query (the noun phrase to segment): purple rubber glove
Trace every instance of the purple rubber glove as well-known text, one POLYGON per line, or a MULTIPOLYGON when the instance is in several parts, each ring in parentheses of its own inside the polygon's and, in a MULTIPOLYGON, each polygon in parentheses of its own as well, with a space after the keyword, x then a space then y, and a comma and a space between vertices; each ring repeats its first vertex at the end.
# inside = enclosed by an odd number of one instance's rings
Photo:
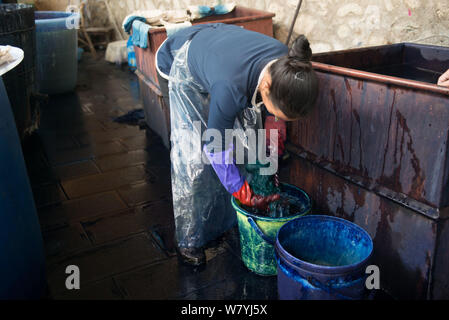
POLYGON ((229 158, 232 152, 233 146, 229 149, 222 152, 214 153, 209 153, 205 145, 203 149, 211 164, 219 179, 227 191, 231 194, 241 189, 245 181, 244 177, 242 177, 236 165, 234 160, 229 158))

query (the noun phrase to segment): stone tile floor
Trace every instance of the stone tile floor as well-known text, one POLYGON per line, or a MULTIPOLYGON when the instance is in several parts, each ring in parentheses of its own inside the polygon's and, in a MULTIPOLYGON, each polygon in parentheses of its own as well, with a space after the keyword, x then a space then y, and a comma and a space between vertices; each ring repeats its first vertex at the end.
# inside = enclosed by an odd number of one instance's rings
POLYGON ((174 225, 171 198, 169 151, 164 148, 160 139, 149 130, 113 122, 113 118, 141 107, 137 77, 126 69, 98 60, 85 59, 80 63, 78 87, 75 93, 51 97, 49 103, 41 109, 41 129, 25 143, 24 150, 44 238, 50 298, 57 299, 277 299, 276 277, 260 277, 248 271, 241 261, 237 229, 232 230, 208 246, 206 267, 195 268, 179 263, 174 247, 174 225), (81 275, 81 290, 65 290, 65 270, 68 265, 78 265, 81 275))
MULTIPOLYGON (((262 277, 248 271, 241 260, 237 227, 207 246, 207 266, 194 268, 183 264, 178 260, 174 245, 174 227, 171 194, 169 151, 163 146, 161 139, 148 129, 116 123, 113 118, 142 107, 137 77, 125 68, 86 58, 80 64, 78 85, 75 93, 51 97, 48 105, 41 107, 41 129, 24 143, 24 153, 39 215, 45 245, 49 295, 51 299, 219 299, 251 300, 277 299, 276 277, 262 277), (65 270, 68 265, 78 265, 81 275, 81 290, 70 291, 65 288, 65 270)), ((373 298, 377 300, 392 299, 385 292, 379 290, 373 298)), ((286 166, 280 176, 288 177, 288 170, 286 166)))

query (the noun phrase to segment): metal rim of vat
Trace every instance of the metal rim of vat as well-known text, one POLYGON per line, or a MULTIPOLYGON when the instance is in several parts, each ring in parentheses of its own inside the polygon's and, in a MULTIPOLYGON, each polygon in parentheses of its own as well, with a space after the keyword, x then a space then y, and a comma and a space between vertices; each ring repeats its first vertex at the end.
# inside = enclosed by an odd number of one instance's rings
MULTIPOLYGON (((442 87, 437 85, 418 81, 389 76, 371 72, 358 70, 356 69, 338 66, 314 61, 312 57, 312 65, 315 70, 328 73, 332 72, 338 74, 351 77, 364 79, 372 81, 384 83, 420 90, 425 90, 440 94, 447 95, 449 96, 449 88, 442 87)), ((332 54, 342 54, 353 51, 354 49, 333 51, 332 54)), ((387 46, 373 46, 371 47, 361 48, 358 50, 364 50, 381 48, 387 46)), ((315 54, 314 57, 318 57, 329 54, 331 52, 322 52, 324 53, 315 54)), ((415 45, 412 43, 404 42, 403 45, 415 45)), ((427 47, 432 47, 439 48, 439 46, 429 46, 427 47)))

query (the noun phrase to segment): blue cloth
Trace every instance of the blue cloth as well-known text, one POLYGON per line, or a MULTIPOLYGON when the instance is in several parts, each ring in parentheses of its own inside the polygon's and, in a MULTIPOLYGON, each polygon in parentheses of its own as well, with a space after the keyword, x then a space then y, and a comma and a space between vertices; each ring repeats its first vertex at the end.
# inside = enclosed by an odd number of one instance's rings
POLYGON ((128 61, 128 65, 131 71, 137 70, 136 69, 137 67, 134 46, 132 41, 132 37, 129 37, 128 41, 127 42, 128 61))
POLYGON ((133 28, 132 39, 133 44, 141 48, 147 48, 148 46, 148 39, 149 33, 148 33, 151 27, 150 25, 146 23, 139 20, 134 20, 133 25, 132 23, 133 28))
MULTIPOLYGON (((199 5, 198 8, 198 15, 202 18, 214 15, 221 15, 226 14, 230 12, 229 6, 221 4, 219 4, 214 7, 211 7, 203 5, 199 5)), ((232 9, 235 7, 231 7, 232 9)))
POLYGON ((137 20, 143 22, 144 22, 147 20, 143 17, 135 16, 131 16, 125 21, 123 26, 125 31, 129 34, 130 34, 133 24, 133 22, 137 20))
POLYGON ((221 15, 229 13, 230 11, 228 7, 228 6, 222 4, 218 4, 220 5, 215 6, 213 10, 213 14, 217 15, 221 15))
POLYGON ((198 7, 198 11, 201 17, 205 17, 213 15, 213 9, 211 7, 202 5, 199 5, 198 7))
MULTIPOLYGON (((208 121, 208 128, 217 129, 224 135, 225 129, 232 129, 237 115, 241 110, 250 106, 253 95, 256 90, 260 74, 263 69, 271 60, 284 56, 288 53, 288 47, 277 40, 263 34, 243 29, 239 26, 217 23, 196 25, 178 32, 166 41, 159 50, 157 59, 159 69, 164 73, 169 74, 173 59, 172 53, 180 48, 187 40, 191 40, 188 58, 188 65, 194 78, 211 96, 208 121)), ((224 144, 220 150, 226 150, 224 144)))

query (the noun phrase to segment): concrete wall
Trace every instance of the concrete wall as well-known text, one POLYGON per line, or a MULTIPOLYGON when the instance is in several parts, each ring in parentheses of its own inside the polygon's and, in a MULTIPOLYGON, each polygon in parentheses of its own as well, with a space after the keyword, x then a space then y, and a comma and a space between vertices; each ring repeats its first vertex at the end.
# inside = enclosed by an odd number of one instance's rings
MULTIPOLYGON (((367 46, 401 42, 406 41, 449 46, 449 0, 303 0, 302 7, 294 30, 295 34, 304 33, 309 38, 314 52, 320 52, 367 46)), ((184 8, 191 4, 215 4, 217 0, 108 0, 114 16, 120 26, 125 16, 135 10, 168 9, 175 9, 184 8)), ((234 0, 239 5, 251 7, 276 13, 275 21, 275 37, 282 41, 286 39, 289 28, 298 0, 234 0)), ((91 23, 98 24, 104 24, 108 22, 107 11, 100 0, 90 0, 91 23)), ((64 4, 77 2, 77 0, 37 0, 42 6, 49 2, 59 7, 64 4)))

